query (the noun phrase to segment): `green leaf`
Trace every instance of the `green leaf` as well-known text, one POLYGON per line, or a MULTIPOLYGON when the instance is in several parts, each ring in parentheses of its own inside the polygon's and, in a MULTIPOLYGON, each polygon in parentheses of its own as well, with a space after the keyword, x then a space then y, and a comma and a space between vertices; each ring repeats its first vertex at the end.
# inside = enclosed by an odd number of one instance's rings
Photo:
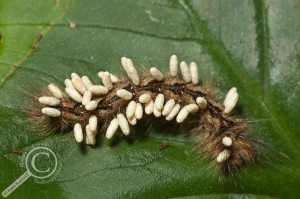
POLYGON ((0 187, 2 191, 26 171, 25 157, 34 147, 44 146, 50 148, 57 156, 59 164, 54 176, 43 181, 32 177, 11 194, 11 198, 162 198, 170 197, 197 198, 300 198, 300 137, 299 133, 300 103, 300 4, 298 0, 280 1, 266 1, 262 0, 244 1, 165 0, 141 1, 135 0, 128 1, 112 0, 108 1, 52 0, 37 1, 31 0, 0 1, 0 164, 0 187), (98 146, 94 148, 78 146, 71 133, 61 134, 48 134, 42 131, 37 124, 28 122, 26 111, 32 106, 32 94, 41 92, 50 81, 63 87, 63 80, 73 72, 89 76, 94 82, 98 82, 97 71, 108 70, 117 74, 121 72, 119 61, 122 56, 128 56, 134 60, 142 71, 145 65, 155 65, 167 72, 169 56, 176 53, 181 60, 195 61, 199 64, 202 80, 211 82, 216 88, 223 100, 228 89, 235 86, 239 89, 240 98, 237 113, 249 120, 249 130, 254 138, 260 141, 261 161, 256 165, 247 167, 232 176, 223 176, 214 169, 208 161, 198 155, 192 138, 186 136, 189 130, 181 128, 180 133, 176 135, 171 123, 139 124, 129 138, 120 137, 114 144, 105 140, 102 131, 98 137, 98 146), (158 150, 162 143, 169 143, 170 147, 163 151, 158 150), (71 22, 76 24, 75 28, 70 27, 71 22))

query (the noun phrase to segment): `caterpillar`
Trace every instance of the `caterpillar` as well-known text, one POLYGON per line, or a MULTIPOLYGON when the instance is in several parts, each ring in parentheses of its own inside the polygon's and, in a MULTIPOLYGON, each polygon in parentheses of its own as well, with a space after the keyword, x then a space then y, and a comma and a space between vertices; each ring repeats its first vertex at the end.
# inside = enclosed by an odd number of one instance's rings
POLYGON ((35 97, 36 107, 29 112, 36 119, 52 128, 68 129, 73 128, 75 140, 80 143, 84 141, 89 145, 95 145, 99 127, 104 127, 106 139, 112 139, 119 128, 124 135, 129 135, 131 126, 135 125, 137 121, 152 114, 156 117, 163 117, 168 121, 174 120, 180 124, 188 121, 198 126, 192 130, 202 155, 212 160, 213 164, 221 167, 221 171, 228 172, 236 171, 244 165, 251 164, 256 161, 255 143, 250 137, 247 131, 247 123, 245 119, 233 116, 232 112, 238 101, 238 93, 235 87, 231 88, 227 94, 223 104, 219 103, 211 89, 203 85, 199 85, 198 68, 197 63, 191 62, 189 66, 185 61, 179 63, 176 55, 171 55, 169 65, 170 72, 165 75, 155 67, 151 67, 148 74, 139 75, 131 59, 126 57, 121 57, 121 64, 126 73, 127 77, 120 78, 106 71, 101 71, 97 74, 102 81, 102 85, 94 85, 87 76, 81 76, 72 72, 71 78, 64 80, 65 92, 61 91, 59 87, 52 83, 48 85, 46 93, 35 97))

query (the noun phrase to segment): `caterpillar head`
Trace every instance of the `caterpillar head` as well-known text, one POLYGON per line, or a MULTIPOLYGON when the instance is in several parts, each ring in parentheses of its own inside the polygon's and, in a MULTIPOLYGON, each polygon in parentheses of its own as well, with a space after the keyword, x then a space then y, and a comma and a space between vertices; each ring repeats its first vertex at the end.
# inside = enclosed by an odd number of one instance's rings
MULTIPOLYGON (((255 153, 255 145, 253 141, 248 135, 246 125, 246 121, 243 119, 227 117, 227 121, 224 122, 223 118, 216 118, 205 121, 201 121, 201 123, 206 124, 195 130, 194 134, 198 136, 199 139, 200 149, 202 153, 206 157, 213 160, 215 165, 221 167, 224 173, 231 173, 237 170, 244 165, 253 164, 255 161, 256 154, 255 153)), ((206 117, 203 118, 206 120, 206 117)))
POLYGON ((255 149, 255 145, 254 141, 250 138, 246 128, 246 122, 243 120, 239 119, 235 119, 235 125, 229 128, 228 129, 225 133, 225 135, 228 135, 232 141, 231 145, 230 142, 227 136, 222 137, 222 143, 225 147, 224 150, 230 150, 230 156, 227 160, 227 163, 223 165, 225 171, 230 172, 235 171, 241 167, 243 165, 252 164, 254 163, 256 158, 255 149))

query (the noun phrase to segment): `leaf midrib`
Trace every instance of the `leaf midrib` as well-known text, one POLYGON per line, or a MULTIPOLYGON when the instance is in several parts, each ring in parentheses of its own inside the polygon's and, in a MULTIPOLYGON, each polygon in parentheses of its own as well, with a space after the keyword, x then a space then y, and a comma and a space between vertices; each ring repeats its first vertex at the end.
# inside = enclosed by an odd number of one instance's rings
POLYGON ((259 54, 258 67, 260 71, 261 75, 261 79, 264 86, 263 96, 265 97, 269 90, 270 84, 270 50, 269 52, 270 46, 270 34, 269 30, 267 13, 268 11, 263 0, 254 0, 253 1, 255 12, 257 39, 258 50, 259 54))

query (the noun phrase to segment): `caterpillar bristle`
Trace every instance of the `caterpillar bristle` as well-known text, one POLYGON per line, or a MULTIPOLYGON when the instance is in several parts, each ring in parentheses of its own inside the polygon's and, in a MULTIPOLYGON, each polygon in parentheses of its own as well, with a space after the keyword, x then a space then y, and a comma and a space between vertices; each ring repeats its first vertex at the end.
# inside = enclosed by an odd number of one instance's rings
POLYGON ((211 89, 203 85, 198 85, 198 66, 194 61, 188 65, 185 61, 180 62, 180 75, 178 75, 178 58, 174 54, 170 58, 170 72, 164 75, 160 70, 152 66, 147 74, 139 75, 132 60, 126 57, 121 57, 121 64, 128 78, 119 77, 107 71, 99 71, 97 75, 103 85, 95 84, 86 76, 81 76, 75 73, 71 74, 70 79, 65 79, 65 92, 61 91, 59 87, 52 83, 48 85, 48 91, 46 95, 42 95, 34 98, 38 108, 30 110, 30 115, 55 129, 73 129, 75 140, 82 143, 85 139, 86 144, 94 146, 96 142, 96 136, 100 127, 104 128, 107 140, 113 138, 119 127, 125 136, 129 135, 132 127, 142 118, 152 114, 156 117, 163 117, 168 121, 175 120, 179 124, 187 122, 194 124, 198 127, 192 131, 200 147, 200 151, 207 157, 213 160, 214 164, 220 166, 225 173, 235 171, 245 164, 252 164, 256 159, 255 144, 249 137, 246 128, 246 120, 232 116, 230 116, 238 100, 238 92, 234 86, 228 93, 222 105, 217 101, 211 89))

